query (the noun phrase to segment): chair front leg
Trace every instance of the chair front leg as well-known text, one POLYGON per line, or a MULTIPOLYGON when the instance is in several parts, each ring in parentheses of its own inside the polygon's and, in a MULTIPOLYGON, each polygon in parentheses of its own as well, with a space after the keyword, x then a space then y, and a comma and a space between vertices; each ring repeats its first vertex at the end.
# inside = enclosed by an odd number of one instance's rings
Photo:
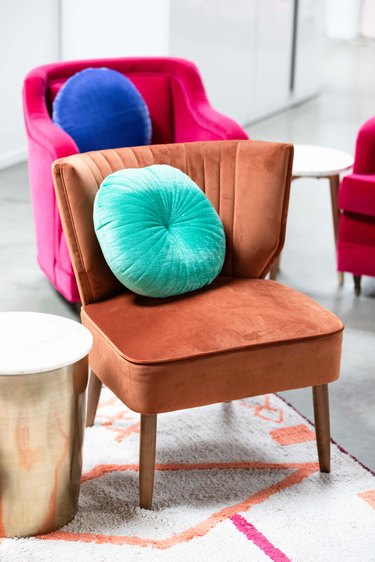
POLYGON ((99 379, 91 369, 88 388, 87 409, 86 423, 86 427, 90 427, 94 425, 95 418, 98 404, 100 397, 102 387, 102 383, 100 379, 99 379))
POLYGON ((152 509, 152 504, 154 479, 156 448, 156 440, 157 414, 152 415, 141 415, 140 440, 139 467, 139 485, 140 507, 147 509, 152 509))
POLYGON ((319 459, 320 471, 326 473, 330 473, 330 428, 329 405, 328 385, 326 384, 312 387, 316 436, 317 446, 319 459))

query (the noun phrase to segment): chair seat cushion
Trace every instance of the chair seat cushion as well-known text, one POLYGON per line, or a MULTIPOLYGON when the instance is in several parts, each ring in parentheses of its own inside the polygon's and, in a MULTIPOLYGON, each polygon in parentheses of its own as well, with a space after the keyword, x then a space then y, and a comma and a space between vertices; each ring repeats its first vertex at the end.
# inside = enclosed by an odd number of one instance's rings
POLYGON ((105 302, 87 305, 82 310, 82 320, 94 336, 94 345, 90 360, 91 366, 104 376, 103 381, 132 409, 146 414, 168 411, 270 392, 326 383, 338 378, 343 325, 337 317, 304 295, 273 281, 226 278, 218 278, 209 288, 177 298, 157 300, 126 293, 105 302))
POLYGON ((375 215, 375 175, 365 175, 353 174, 344 177, 340 187, 338 204, 340 209, 351 212, 374 217, 375 215))
POLYGON ((81 152, 96 150, 151 144, 151 122, 149 113, 146 103, 137 89, 129 79, 119 72, 108 68, 87 68, 75 74, 66 81, 58 92, 53 102, 53 109, 52 116, 53 122, 66 132, 73 138, 81 152))
POLYGON ((143 168, 134 168, 120 170, 106 177, 96 195, 94 206, 94 224, 97 237, 108 266, 120 282, 132 291, 140 295, 152 297, 167 297, 193 291, 211 283, 221 271, 225 256, 225 237, 223 225, 211 202, 193 180, 181 171, 169 165, 154 165, 143 168))

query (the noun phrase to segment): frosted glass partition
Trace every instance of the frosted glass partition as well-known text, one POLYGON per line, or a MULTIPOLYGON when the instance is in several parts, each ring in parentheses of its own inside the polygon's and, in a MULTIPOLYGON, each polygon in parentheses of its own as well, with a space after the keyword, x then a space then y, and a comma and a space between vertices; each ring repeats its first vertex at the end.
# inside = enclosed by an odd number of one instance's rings
POLYGON ((231 116, 243 124, 271 114, 318 93, 321 73, 320 48, 324 19, 324 0, 217 0, 173 0, 170 4, 170 54, 194 60, 200 69, 212 103, 219 110, 231 116))
POLYGON ((250 118, 249 110, 254 104, 255 92, 253 86, 253 77, 256 72, 256 47, 257 13, 255 0, 232 0, 228 3, 224 0, 172 0, 170 8, 170 54, 193 60, 198 66, 208 91, 209 98, 214 107, 240 121, 244 122, 250 118))
POLYGON ((292 101, 301 101, 318 93, 321 85, 322 76, 323 54, 323 41, 325 21, 324 18, 324 12, 325 2, 322 0, 298 0, 298 14, 296 30, 296 50, 295 79, 294 90, 292 96, 292 101))

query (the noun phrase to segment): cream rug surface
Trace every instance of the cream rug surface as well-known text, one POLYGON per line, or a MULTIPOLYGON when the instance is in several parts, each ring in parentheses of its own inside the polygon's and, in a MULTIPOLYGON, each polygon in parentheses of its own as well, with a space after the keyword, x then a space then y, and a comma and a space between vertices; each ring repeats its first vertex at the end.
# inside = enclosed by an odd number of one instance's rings
POLYGON ((59 531, 42 537, 25 539, 4 539, 0 545, 0 562, 52 562, 205 561, 346 562, 375 561, 375 476, 336 446, 332 445, 332 472, 328 476, 319 473, 313 428, 305 419, 275 395, 254 398, 162 415, 158 418, 157 457, 153 512, 138 508, 138 478, 139 416, 124 407, 106 388, 103 393, 95 427, 87 429, 84 450, 84 463, 79 512, 73 521, 59 531))

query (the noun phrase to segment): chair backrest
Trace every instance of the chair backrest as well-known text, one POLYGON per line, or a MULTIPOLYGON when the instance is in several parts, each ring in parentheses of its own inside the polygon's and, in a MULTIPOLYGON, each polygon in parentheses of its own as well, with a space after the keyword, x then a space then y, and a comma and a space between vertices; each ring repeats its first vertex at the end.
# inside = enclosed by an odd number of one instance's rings
POLYGON ((70 156, 56 161, 53 166, 53 178, 64 231, 83 304, 101 301, 126 290, 114 276, 106 264, 95 234, 93 224, 93 204, 96 192, 104 178, 112 172, 125 168, 139 168, 154 164, 168 164, 180 169, 191 177, 207 195, 219 214, 224 225, 227 241, 227 253, 222 275, 249 278, 263 278, 279 254, 284 243, 293 155, 293 145, 242 140, 238 141, 213 141, 149 146, 92 152, 70 156))

